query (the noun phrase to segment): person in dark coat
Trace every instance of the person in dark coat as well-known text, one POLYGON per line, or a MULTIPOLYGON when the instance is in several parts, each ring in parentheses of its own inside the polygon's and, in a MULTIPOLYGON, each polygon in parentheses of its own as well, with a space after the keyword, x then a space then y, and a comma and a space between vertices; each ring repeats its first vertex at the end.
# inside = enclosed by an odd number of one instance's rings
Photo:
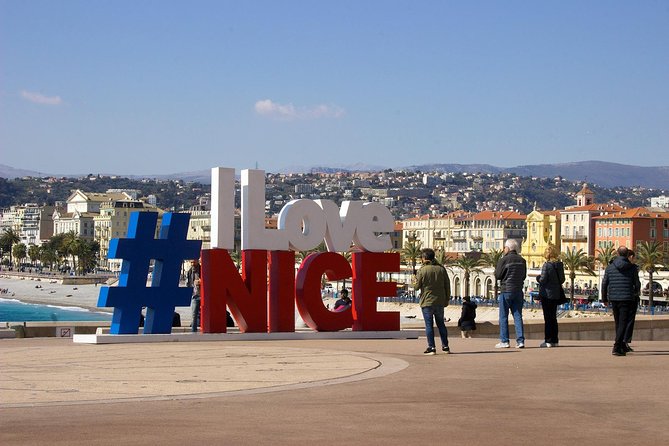
POLYGON ((634 310, 626 327, 625 332, 623 348, 626 352, 632 352, 633 350, 630 346, 632 339, 634 326, 636 315, 637 310, 640 302, 640 294, 641 286, 639 276, 639 268, 635 261, 635 255, 634 250, 628 249, 628 258, 633 265, 635 266, 636 270, 636 282, 635 286, 636 290, 635 301, 636 299, 636 304, 634 310))
POLYGON ((469 296, 465 296, 463 299, 461 315, 458 321, 458 326, 461 330, 461 334, 462 338, 471 338, 471 331, 476 330, 476 321, 475 323, 477 303, 471 302, 471 298, 469 296))
POLYGON ((636 296, 638 292, 638 268, 628 259, 628 250, 625 246, 618 249, 618 255, 607 267, 602 282, 602 301, 611 303, 615 326, 615 339, 612 352, 613 356, 625 356, 627 352, 624 344, 625 334, 631 319, 636 311, 636 296))
POLYGON ((542 306, 544 319, 545 337, 544 341, 539 347, 546 348, 557 347, 559 342, 558 335, 557 308, 559 305, 561 296, 562 284, 565 280, 564 265, 558 259, 559 252, 554 245, 550 245, 545 249, 544 256, 546 261, 542 267, 541 274, 536 278, 539 285, 539 296, 542 306))
POLYGON ((526 261, 517 253, 520 249, 518 242, 513 239, 507 239, 504 247, 503 256, 496 265, 495 274, 496 280, 499 280, 501 286, 499 298, 499 317, 500 341, 494 348, 510 348, 509 337, 508 316, 510 311, 513 316, 516 335, 516 348, 525 348, 524 328, 522 316, 522 311, 524 303, 523 287, 527 272, 526 261))

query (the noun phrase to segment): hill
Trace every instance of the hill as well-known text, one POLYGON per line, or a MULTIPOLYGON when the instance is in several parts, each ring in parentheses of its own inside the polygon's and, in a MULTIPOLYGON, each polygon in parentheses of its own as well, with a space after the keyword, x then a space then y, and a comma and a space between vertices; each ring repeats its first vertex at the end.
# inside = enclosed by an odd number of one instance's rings
MULTIPOLYGON (((573 181, 582 181, 608 188, 619 187, 640 187, 669 190, 669 166, 646 167, 601 161, 583 161, 570 163, 529 165, 503 168, 485 164, 427 164, 396 168, 395 170, 410 170, 428 172, 477 173, 511 173, 522 176, 548 178, 560 177, 573 181)), ((383 171, 384 166, 357 165, 323 166, 293 166, 282 169, 278 173, 335 172, 383 171)), ((162 175, 131 175, 115 174, 134 179, 147 178, 161 180, 180 180, 210 184, 210 169, 162 175)), ((29 176, 36 177, 63 176, 15 168, 0 164, 0 177, 9 179, 29 176)))

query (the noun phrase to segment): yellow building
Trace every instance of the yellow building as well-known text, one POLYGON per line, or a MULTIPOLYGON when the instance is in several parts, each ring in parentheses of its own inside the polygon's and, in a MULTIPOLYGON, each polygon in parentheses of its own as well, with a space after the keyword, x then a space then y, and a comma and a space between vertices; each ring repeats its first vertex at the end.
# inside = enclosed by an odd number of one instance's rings
POLYGON ((100 252, 99 267, 113 271, 120 271, 121 260, 117 259, 108 259, 109 243, 113 238, 122 238, 126 237, 130 215, 133 211, 144 212, 151 211, 158 212, 158 219, 155 234, 158 238, 162 217, 163 211, 142 201, 136 200, 109 200, 100 204, 99 215, 94 216, 95 234, 95 239, 100 243, 100 252))
POLYGON ((560 211, 542 211, 534 209, 526 218, 527 232, 527 237, 522 246, 521 254, 527 262, 528 268, 535 269, 541 268, 545 260, 543 256, 546 247, 550 244, 555 245, 560 250, 560 211))

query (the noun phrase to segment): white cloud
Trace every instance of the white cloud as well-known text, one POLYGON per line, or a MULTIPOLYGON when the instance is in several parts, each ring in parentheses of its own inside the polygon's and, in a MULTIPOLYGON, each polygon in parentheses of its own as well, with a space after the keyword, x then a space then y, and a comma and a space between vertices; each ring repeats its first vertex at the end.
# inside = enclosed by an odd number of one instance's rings
POLYGON ((255 110, 258 115, 266 116, 284 120, 301 120, 325 118, 339 118, 344 116, 345 112, 343 108, 335 105, 328 105, 322 104, 310 107, 296 107, 292 104, 282 104, 276 103, 269 99, 260 100, 255 103, 255 110))
POLYGON ((43 105, 61 105, 63 101, 60 96, 46 96, 39 93, 27 91, 24 90, 20 92, 21 97, 30 102, 43 105))

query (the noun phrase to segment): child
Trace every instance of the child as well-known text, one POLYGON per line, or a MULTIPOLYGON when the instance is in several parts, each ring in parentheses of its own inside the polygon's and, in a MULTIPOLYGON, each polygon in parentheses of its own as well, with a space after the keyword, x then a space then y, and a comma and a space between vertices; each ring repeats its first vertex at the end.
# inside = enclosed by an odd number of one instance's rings
POLYGON ((461 330, 462 338, 471 338, 471 331, 476 330, 476 325, 475 321, 477 304, 470 301, 470 296, 465 296, 463 299, 461 316, 458 322, 458 326, 461 330))

